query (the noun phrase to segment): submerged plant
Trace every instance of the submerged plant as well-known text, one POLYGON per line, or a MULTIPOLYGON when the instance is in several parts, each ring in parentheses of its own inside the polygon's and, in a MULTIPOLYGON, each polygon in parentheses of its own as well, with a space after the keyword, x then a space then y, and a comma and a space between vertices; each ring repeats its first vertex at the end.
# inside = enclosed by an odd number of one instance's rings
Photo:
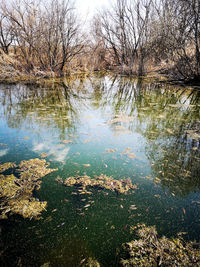
POLYGON ((32 196, 33 190, 37 190, 40 188, 41 178, 52 172, 56 170, 47 168, 50 165, 43 159, 36 159, 38 158, 25 161, 21 161, 18 166, 13 163, 5 163, 0 166, 1 173, 11 168, 16 168, 15 171, 19 174, 19 178, 12 174, 10 175, 0 175, 0 210, 1 212, 0 219, 6 219, 8 214, 16 213, 21 215, 25 218, 37 218, 45 208, 47 204, 46 200, 42 202, 36 199, 32 196))
POLYGON ((147 227, 144 225, 141 226, 143 227, 136 232, 140 238, 139 240, 135 240, 124 244, 123 245, 124 250, 128 253, 127 259, 122 259, 121 262, 122 265, 127 267, 132 266, 150 267, 155 266, 189 266, 193 267, 196 266, 200 266, 200 249, 199 245, 191 242, 185 242, 181 236, 174 239, 169 239, 165 237, 159 238, 155 227, 147 227))
POLYGON ((80 188, 80 193, 92 193, 88 191, 86 191, 86 187, 98 188, 110 190, 114 191, 118 193, 126 193, 130 190, 134 190, 137 189, 137 186, 133 184, 132 183, 130 179, 125 179, 117 180, 102 174, 100 176, 96 176, 92 178, 86 175, 82 176, 72 177, 67 178, 64 182, 59 176, 56 180, 66 186, 76 186, 80 188))

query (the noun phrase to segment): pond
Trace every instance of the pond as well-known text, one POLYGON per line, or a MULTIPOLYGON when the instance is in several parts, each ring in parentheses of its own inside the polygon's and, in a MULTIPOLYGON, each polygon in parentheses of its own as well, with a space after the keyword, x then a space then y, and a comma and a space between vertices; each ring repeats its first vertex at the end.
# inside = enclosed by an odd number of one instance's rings
POLYGON ((23 160, 45 157, 51 168, 58 168, 58 170, 44 177, 39 191, 34 192, 34 196, 40 200, 48 202, 47 207, 40 220, 26 219, 16 214, 0 221, 0 248, 1 266, 55 266, 82 266, 88 257, 97 260, 101 266, 119 266, 121 245, 135 238, 135 234, 130 232, 130 227, 138 224, 155 225, 160 236, 175 237, 179 232, 183 232, 185 240, 200 240, 200 92, 188 87, 176 87, 147 81, 116 77, 94 75, 88 78, 66 79, 47 88, 22 85, 0 85, 0 163, 11 162, 18 164, 23 160), (56 181, 57 176, 63 179, 78 175, 87 175, 93 178, 102 174, 110 176, 117 180, 130 178, 133 184, 137 185, 137 189, 126 194, 117 193, 113 190, 90 188, 90 194, 80 194, 76 186, 66 187, 56 181))

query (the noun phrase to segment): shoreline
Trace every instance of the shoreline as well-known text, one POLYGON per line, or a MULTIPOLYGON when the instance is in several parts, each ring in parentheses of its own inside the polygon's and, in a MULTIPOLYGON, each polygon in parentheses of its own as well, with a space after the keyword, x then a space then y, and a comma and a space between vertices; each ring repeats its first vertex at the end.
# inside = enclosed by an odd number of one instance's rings
POLYGON ((193 89, 200 90, 200 83, 199 83, 195 81, 186 81, 179 79, 174 79, 169 77, 165 74, 159 73, 159 70, 157 71, 150 72, 143 76, 141 76, 119 73, 114 71, 106 70, 100 70, 98 71, 82 71, 72 72, 69 74, 63 74, 59 76, 54 77, 50 75, 47 74, 39 76, 39 75, 24 74, 18 75, 18 72, 15 76, 15 74, 11 77, 7 75, 0 74, 0 83, 3 84, 16 84, 21 83, 26 85, 47 86, 51 86, 54 84, 59 84, 59 83, 64 81, 64 79, 73 79, 84 78, 89 77, 94 75, 101 76, 109 75, 118 77, 122 77, 130 79, 141 79, 145 81, 149 81, 164 84, 185 87, 193 87, 193 89))

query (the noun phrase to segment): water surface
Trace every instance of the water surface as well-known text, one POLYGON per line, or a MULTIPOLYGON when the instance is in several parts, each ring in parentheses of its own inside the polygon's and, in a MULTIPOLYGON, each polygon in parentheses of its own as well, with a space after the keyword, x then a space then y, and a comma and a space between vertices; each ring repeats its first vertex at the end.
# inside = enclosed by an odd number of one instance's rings
POLYGON ((49 88, 39 88, 20 84, 16 85, 0 85, 0 163, 11 161, 18 163, 22 160, 40 157, 42 152, 49 154, 46 160, 50 162, 52 168, 58 168, 58 171, 43 178, 41 190, 34 193, 38 199, 48 201, 47 211, 43 212, 41 220, 26 220, 16 215, 0 222, 1 230, 1 239, 0 250, 2 266, 40 266, 45 263, 50 263, 50 266, 80 266, 84 259, 91 257, 99 261, 102 266, 119 266, 121 244, 135 238, 134 233, 130 234, 130 226, 144 223, 148 225, 155 225, 159 234, 171 237, 183 231, 185 239, 200 241, 200 105, 200 93, 192 88, 182 88, 163 85, 125 78, 92 76, 86 79, 66 80, 49 88), (120 195, 110 191, 92 189, 93 195, 78 195, 75 187, 68 188, 58 184, 55 180, 57 176, 66 178, 77 174, 81 175, 86 174, 93 177, 102 173, 117 179, 130 178, 138 187, 134 194, 120 195), (136 205, 137 210, 130 210, 130 205, 136 205), (88 208, 83 207, 90 204, 88 208))

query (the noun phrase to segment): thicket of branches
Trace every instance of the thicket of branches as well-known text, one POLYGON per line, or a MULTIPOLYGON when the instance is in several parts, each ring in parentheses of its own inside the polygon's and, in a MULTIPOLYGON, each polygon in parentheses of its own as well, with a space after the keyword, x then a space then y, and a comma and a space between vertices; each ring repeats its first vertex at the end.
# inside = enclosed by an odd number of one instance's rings
POLYGON ((154 69, 156 65, 180 79, 200 79, 200 0, 115 0, 111 1, 112 8, 101 10, 95 14, 91 24, 90 30, 84 33, 81 20, 71 0, 34 0, 13 0, 11 1, 2 1, 0 8, 0 49, 7 54, 12 53, 19 62, 22 70, 31 73, 47 72, 59 75, 69 72, 71 69, 94 70, 110 69, 121 73, 143 75, 154 69))
POLYGON ((80 23, 77 18, 73 4, 70 0, 55 0, 43 1, 15 0, 10 3, 4 2, 1 6, 0 37, 0 45, 3 51, 8 54, 9 50, 14 53, 22 64, 23 68, 28 72, 35 71, 49 71, 54 73, 62 74, 69 65, 72 59, 81 52, 84 45, 84 41, 81 34, 80 23))

